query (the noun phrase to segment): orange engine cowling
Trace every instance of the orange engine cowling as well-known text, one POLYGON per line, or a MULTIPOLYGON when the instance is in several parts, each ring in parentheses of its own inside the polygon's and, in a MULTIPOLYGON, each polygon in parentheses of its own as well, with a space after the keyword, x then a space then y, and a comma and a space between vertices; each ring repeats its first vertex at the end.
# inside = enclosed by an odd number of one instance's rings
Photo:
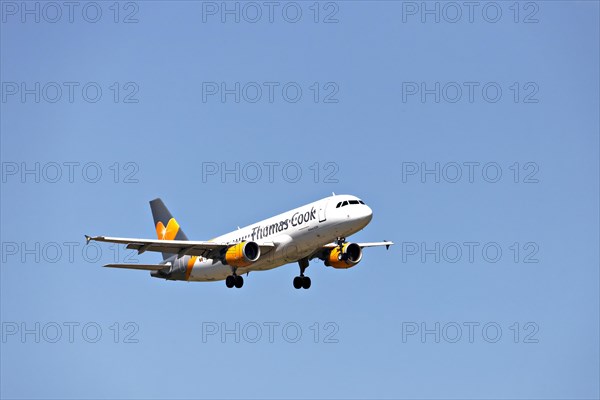
POLYGON ((227 249, 224 258, 225 263, 234 267, 245 267, 255 262, 259 259, 260 255, 260 249, 259 245, 255 242, 249 241, 251 242, 242 242, 232 246, 227 249))
POLYGON ((342 245, 341 251, 339 246, 332 249, 325 260, 325 265, 340 269, 345 269, 350 268, 354 266, 359 263, 362 258, 362 249, 358 244, 354 243, 346 243, 342 245))

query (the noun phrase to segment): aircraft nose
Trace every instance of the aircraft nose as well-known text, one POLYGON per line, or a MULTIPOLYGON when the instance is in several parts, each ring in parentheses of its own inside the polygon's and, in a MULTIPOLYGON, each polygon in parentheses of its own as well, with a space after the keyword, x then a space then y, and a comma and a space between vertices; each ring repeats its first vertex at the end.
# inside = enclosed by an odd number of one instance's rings
POLYGON ((363 221, 367 224, 371 221, 373 213, 371 208, 367 205, 363 205, 361 208, 360 215, 359 217, 361 221, 363 221))

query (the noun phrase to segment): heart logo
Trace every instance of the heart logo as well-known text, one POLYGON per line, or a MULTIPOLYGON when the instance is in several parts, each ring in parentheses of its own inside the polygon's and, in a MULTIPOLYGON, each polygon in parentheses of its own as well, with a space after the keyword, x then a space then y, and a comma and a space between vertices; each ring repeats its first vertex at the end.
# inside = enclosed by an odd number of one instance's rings
POLYGON ((166 228, 160 220, 157 224, 156 227, 157 236, 159 240, 174 240, 179 230, 179 226, 177 222, 173 217, 168 222, 166 228))

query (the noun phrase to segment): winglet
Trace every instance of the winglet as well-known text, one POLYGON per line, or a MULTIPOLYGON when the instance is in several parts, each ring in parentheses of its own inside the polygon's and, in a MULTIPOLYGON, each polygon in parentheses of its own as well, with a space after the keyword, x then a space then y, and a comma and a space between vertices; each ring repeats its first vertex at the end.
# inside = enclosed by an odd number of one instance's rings
POLYGON ((84 235, 86 239, 86 245, 89 244, 89 243, 92 238, 90 236, 86 235, 84 235))
MULTIPOLYGON (((390 244, 389 244, 387 245, 386 246, 386 250, 389 250, 390 244)), ((384 242, 387 242, 387 240, 384 240, 384 242)))

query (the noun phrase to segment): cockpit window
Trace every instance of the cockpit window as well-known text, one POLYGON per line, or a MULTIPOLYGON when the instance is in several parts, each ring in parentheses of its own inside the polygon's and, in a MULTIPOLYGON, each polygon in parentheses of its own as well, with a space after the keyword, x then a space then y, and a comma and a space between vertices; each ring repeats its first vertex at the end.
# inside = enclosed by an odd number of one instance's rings
POLYGON ((346 200, 348 201, 339 202, 337 203, 336 208, 345 207, 343 206, 352 205, 366 204, 361 200, 346 200))

